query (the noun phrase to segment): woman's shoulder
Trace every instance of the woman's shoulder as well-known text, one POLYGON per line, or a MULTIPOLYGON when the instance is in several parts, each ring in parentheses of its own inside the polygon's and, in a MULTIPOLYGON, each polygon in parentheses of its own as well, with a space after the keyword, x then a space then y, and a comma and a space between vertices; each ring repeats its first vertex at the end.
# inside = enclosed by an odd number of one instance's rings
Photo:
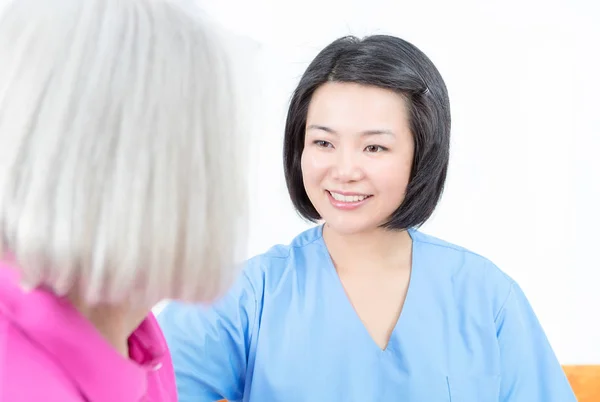
POLYGON ((28 339, 17 326, 0 311, 0 385, 0 401, 27 401, 58 400, 68 402, 81 401, 78 391, 70 380, 63 372, 57 362, 28 339))
POLYGON ((441 239, 414 229, 411 233, 415 252, 419 255, 423 270, 440 281, 454 288, 454 293, 466 297, 473 296, 474 298, 481 297, 488 300, 493 299, 495 307, 499 308, 510 293, 517 282, 490 259, 470 249, 441 239))
POLYGON ((508 283, 514 282, 512 278, 503 271, 490 259, 468 248, 449 242, 428 234, 415 230, 410 230, 413 241, 413 248, 422 258, 440 269, 448 270, 455 275, 461 273, 463 274, 493 276, 493 279, 508 283))
POLYGON ((289 270, 296 269, 306 263, 313 260, 312 256, 317 256, 321 257, 324 247, 322 240, 322 226, 316 226, 303 231, 286 244, 277 244, 271 247, 266 251, 250 258, 245 262, 244 272, 249 278, 263 277, 266 273, 270 276, 279 276, 284 275, 289 270))
POLYGON ((294 237, 291 241, 286 244, 280 243, 271 247, 265 252, 252 257, 249 261, 252 262, 263 262, 277 260, 284 260, 290 257, 294 252, 301 252, 316 246, 319 247, 322 243, 322 226, 318 225, 310 228, 303 231, 294 237))

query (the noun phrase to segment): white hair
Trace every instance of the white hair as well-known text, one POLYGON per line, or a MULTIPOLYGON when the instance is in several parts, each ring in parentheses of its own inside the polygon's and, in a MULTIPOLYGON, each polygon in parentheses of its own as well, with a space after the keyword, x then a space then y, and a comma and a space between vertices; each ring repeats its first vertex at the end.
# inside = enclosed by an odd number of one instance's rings
POLYGON ((237 133, 235 97, 227 57, 215 29, 184 0, 11 0, 3 6, 0 16, 0 245, 3 258, 12 258, 21 273, 23 282, 31 287, 47 286, 60 296, 76 291, 90 304, 134 301, 148 306, 164 298, 203 302, 215 299, 229 286, 237 274, 236 253, 244 250, 246 229, 246 205, 244 142, 237 133))

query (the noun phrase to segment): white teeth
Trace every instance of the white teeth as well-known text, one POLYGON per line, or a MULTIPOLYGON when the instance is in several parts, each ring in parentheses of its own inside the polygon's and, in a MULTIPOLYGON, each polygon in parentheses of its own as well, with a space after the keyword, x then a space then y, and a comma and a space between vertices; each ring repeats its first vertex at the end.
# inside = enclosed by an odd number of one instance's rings
POLYGON ((329 192, 335 200, 342 202, 358 202, 363 200, 367 198, 369 196, 365 195, 359 195, 347 196, 333 192, 329 192))

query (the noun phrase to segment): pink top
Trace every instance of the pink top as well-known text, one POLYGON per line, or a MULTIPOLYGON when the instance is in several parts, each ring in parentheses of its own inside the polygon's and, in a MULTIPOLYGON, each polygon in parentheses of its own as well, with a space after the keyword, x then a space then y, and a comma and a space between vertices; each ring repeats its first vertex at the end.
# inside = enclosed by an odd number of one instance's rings
POLYGON ((19 286, 17 273, 4 263, 0 263, 0 402, 79 402, 83 401, 98 402, 166 402, 177 401, 174 371, 165 340, 153 315, 148 316, 129 339, 131 360, 122 357, 70 303, 43 289, 25 293, 19 286))

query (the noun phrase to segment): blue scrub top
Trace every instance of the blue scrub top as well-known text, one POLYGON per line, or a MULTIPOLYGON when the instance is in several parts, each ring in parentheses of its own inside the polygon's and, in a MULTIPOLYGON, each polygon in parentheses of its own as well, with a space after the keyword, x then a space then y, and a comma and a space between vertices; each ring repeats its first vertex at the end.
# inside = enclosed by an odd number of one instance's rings
POLYGON ((222 398, 232 401, 259 402, 382 401, 423 402, 569 402, 576 400, 563 371, 527 299, 517 284, 488 260, 469 251, 414 230, 409 231, 413 241, 413 263, 410 283, 404 307, 386 349, 382 351, 372 339, 348 299, 325 246, 321 226, 303 232, 288 246, 275 246, 266 253, 249 260, 239 280, 225 297, 210 307, 171 302, 158 317, 172 354, 180 401, 211 402, 222 398))

